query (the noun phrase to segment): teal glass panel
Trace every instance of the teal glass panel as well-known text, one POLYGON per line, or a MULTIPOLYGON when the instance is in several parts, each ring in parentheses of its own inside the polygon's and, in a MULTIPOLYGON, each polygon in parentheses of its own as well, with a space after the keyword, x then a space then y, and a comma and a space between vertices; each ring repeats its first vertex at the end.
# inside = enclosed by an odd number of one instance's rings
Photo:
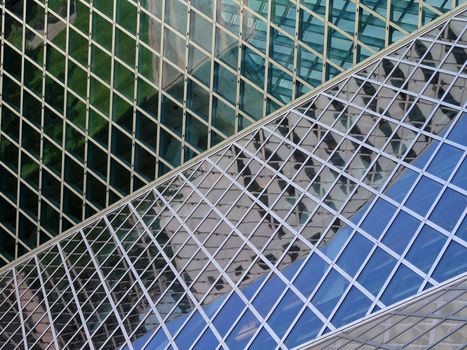
POLYGON ((247 78, 261 89, 265 88, 264 87, 265 62, 265 59, 257 54, 252 50, 246 47, 244 47, 242 51, 242 75, 247 78))
POLYGON ((264 53, 266 53, 267 37, 267 33, 269 29, 266 22, 246 10, 244 13, 243 30, 242 36, 243 40, 249 43, 250 45, 264 53))
POLYGON ((277 30, 275 29, 271 29, 270 38, 270 48, 269 53, 271 58, 277 62, 283 65, 286 69, 292 70, 294 63, 294 41, 277 30))
POLYGON ((215 64, 214 69, 214 91, 216 92, 230 103, 235 104, 236 102, 236 83, 237 79, 236 75, 232 73, 229 70, 218 64, 215 64))
POLYGON ((293 87, 293 78, 288 74, 282 70, 274 67, 273 64, 269 64, 268 81, 268 93, 277 99, 285 104, 292 100, 293 87))
POLYGON ((212 24, 194 11, 192 11, 190 19, 190 39, 203 48, 209 52, 211 52, 212 40, 212 32, 213 28, 212 24))
POLYGON ((182 2, 178 0, 167 0, 165 3, 165 21, 179 32, 182 34, 186 34, 187 10, 186 5, 182 2))
POLYGON ((228 65, 233 69, 237 69, 238 63, 238 48, 239 46, 238 39, 228 34, 224 31, 219 28, 216 28, 215 53, 216 57, 228 65))
POLYGON ((363 9, 359 17, 359 25, 358 40, 367 45, 371 48, 375 50, 380 50, 385 47, 386 28, 386 23, 380 19, 364 10, 363 9))
POLYGON ((355 29, 355 17, 356 7, 353 1, 347 0, 330 0, 330 18, 331 22, 338 27, 353 36, 355 29))
POLYGON ((271 21, 279 27, 287 32, 292 36, 296 35, 295 34, 296 18, 296 6, 288 0, 278 0, 271 2, 271 21))
POLYGON ((417 1, 411 0, 399 0, 401 1, 391 2, 391 15, 390 19, 405 30, 411 32, 417 29, 418 17, 419 5, 417 1))
POLYGON ((318 17, 312 15, 302 9, 300 11, 299 33, 298 34, 299 39, 306 44, 311 48, 322 54, 324 46, 324 24, 323 20, 318 17))
POLYGON ((186 139, 190 144, 200 151, 203 151, 207 149, 208 127, 200 121, 195 117, 190 114, 186 114, 186 127, 185 131, 186 139))
POLYGON ((240 88, 241 90, 241 99, 240 108, 246 113, 254 119, 257 120, 261 119, 263 115, 263 104, 264 98, 262 93, 257 90, 247 83, 242 80, 240 88))
POLYGON ((212 118, 212 125, 227 136, 231 136, 235 131, 235 123, 236 115, 235 110, 230 107, 219 99, 214 97, 213 99, 212 118))

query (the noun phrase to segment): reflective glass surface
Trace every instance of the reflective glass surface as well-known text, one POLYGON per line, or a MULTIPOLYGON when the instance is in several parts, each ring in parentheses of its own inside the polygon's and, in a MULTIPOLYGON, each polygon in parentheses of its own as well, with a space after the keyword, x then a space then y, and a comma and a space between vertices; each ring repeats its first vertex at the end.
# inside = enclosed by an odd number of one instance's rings
MULTIPOLYGON (((17 241, 9 249, 0 251, 0 265, 4 264, 45 242, 257 121, 431 21, 459 4, 460 0, 446 1, 268 0, 106 0, 4 0, 1 7, 1 53, 0 169, 9 189, 0 189, 0 206, 18 209, 0 217, 0 241, 17 241)), ((449 44, 438 42, 424 61, 428 68, 420 69, 414 83, 419 85, 436 62, 449 56, 427 90, 427 95, 437 99, 443 85, 453 80, 451 72, 459 72, 463 48, 449 49, 449 44)), ((414 119, 420 122, 429 105, 413 111, 414 119)), ((442 156, 449 153, 452 166, 460 154, 446 147, 442 156)), ((408 73, 412 66, 400 65, 396 80, 408 73)), ((372 95, 371 82, 364 85, 368 96, 372 95)), ((389 64, 379 69, 389 75, 389 64)), ((446 113, 443 108, 437 115, 441 120, 446 113)), ((439 176, 451 170, 436 169, 439 176)), ((396 105, 388 114, 398 112, 396 105)))
MULTIPOLYGON (((302 101, 273 116, 209 154, 161 180, 24 257, 0 270, 0 346, 13 349, 28 348, 179 349, 192 348, 291 348, 465 273, 467 268, 465 167, 466 146, 456 138, 462 132, 466 101, 464 66, 444 70, 444 63, 455 58, 447 54, 433 65, 424 65, 424 60, 436 54, 435 44, 443 43, 449 53, 456 48, 466 49, 465 15, 460 9, 413 38, 407 39, 384 55, 347 74, 333 84, 315 92, 302 101), (439 93, 436 80, 443 74, 450 83, 439 93), (446 148, 456 156, 445 157, 446 148), (430 72, 420 76, 420 67, 430 72)), ((32 189, 39 181, 32 166, 28 165, 30 184, 17 195, 31 214, 37 212, 32 189)), ((126 168, 112 158, 106 166, 116 184, 126 185, 126 168)), ((70 189, 65 210, 74 216, 80 207, 70 189)), ((74 176, 81 168, 68 162, 68 175, 76 187, 87 185, 74 176)), ((20 238, 27 242, 35 235, 25 218, 19 221, 26 233, 20 238)), ((119 142, 107 144, 125 157, 119 142)), ((14 242, 1 240, 1 249, 6 252, 14 242)), ((120 137, 112 122, 108 133, 120 137)), ((271 9, 258 6, 259 14, 271 9)), ((10 215, 7 207, 0 215, 10 215)), ((466 320, 455 319, 464 326, 466 320)))

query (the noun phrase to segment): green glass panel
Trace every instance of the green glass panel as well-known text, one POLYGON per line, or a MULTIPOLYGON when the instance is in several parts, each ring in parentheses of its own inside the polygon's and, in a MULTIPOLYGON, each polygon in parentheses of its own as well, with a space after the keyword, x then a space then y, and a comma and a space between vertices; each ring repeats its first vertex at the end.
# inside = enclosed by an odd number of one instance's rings
POLYGON ((154 83, 156 86, 159 85, 160 69, 160 57, 148 49, 141 45, 139 48, 139 61, 138 72, 147 79, 154 83))
POLYGON ((133 4, 133 3, 127 0, 117 0, 116 5, 116 22, 127 30, 132 34, 136 34, 137 14, 137 8, 133 4))
POLYGON ((39 132, 38 132, 32 127, 23 121, 22 126, 22 147, 27 150, 38 159, 40 158, 41 144, 41 137, 39 132))
POLYGON ((139 37, 141 41, 148 45, 150 48, 159 53, 160 53, 161 35, 161 26, 160 22, 155 19, 144 12, 140 12, 140 33, 139 37))
POLYGON ((108 83, 110 83, 111 77, 111 72, 110 68, 112 63, 112 58, 102 50, 97 47, 96 45, 92 45, 91 50, 91 72, 108 83))
POLYGON ((102 112, 108 114, 109 110, 110 98, 110 92, 108 88, 103 84, 99 81, 93 77, 90 77, 90 103, 102 112))
POLYGON ((136 44, 135 40, 128 35, 119 29, 117 27, 115 30, 115 55, 126 63, 131 66, 135 66, 136 48, 136 44))
POLYGON ((92 110, 89 110, 89 124, 88 128, 89 132, 89 136, 98 141, 102 145, 106 148, 108 143, 108 127, 109 129, 108 121, 99 115, 99 114, 92 110))
POLYGON ((74 95, 68 92, 67 99, 67 119, 72 122, 72 123, 83 131, 85 131, 86 127, 86 106, 84 102, 83 102, 74 95))
POLYGON ((88 58, 88 43, 87 39, 73 29, 69 29, 69 41, 68 54, 84 66, 87 66, 88 58))
POLYGON ((128 103, 122 98, 118 95, 114 93, 112 101, 113 106, 112 107, 112 121, 116 123, 130 133, 132 132, 133 126, 133 106, 128 103))
POLYGON ((66 61, 64 56, 60 52, 49 45, 47 45, 47 58, 46 63, 47 61, 46 67, 47 71, 62 82, 64 82, 65 72, 65 63, 66 61))
POLYGON ((147 113, 156 118, 157 118, 158 114, 158 109, 159 91, 154 87, 142 79, 138 79, 137 98, 137 105, 147 113))
POLYGON ((67 124, 66 126, 65 149, 78 159, 84 162, 85 140, 85 136, 71 126, 67 124))
POLYGON ((112 24, 108 21, 99 15, 95 11, 93 14, 93 21, 92 36, 94 40, 102 46, 110 52, 112 48, 112 24))
POLYGON ((72 89, 76 93, 84 98, 86 97, 87 83, 87 73, 78 66, 71 61, 68 61, 68 88, 72 89))

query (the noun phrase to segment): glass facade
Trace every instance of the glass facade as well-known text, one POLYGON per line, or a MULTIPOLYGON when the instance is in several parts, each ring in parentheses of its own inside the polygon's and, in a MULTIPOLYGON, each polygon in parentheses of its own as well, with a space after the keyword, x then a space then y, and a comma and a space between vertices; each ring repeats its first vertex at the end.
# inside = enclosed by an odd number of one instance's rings
POLYGON ((292 348, 467 272, 467 137, 466 13, 461 7, 447 17, 342 77, 277 115, 269 117, 208 154, 119 204, 0 270, 0 347, 15 349, 43 348, 128 349, 237 349, 292 348))
POLYGON ((1 6, 1 82, 2 96, 0 131, 0 242, 0 264, 4 263, 34 248, 228 137, 420 27, 457 5, 459 1, 357 0, 191 0, 132 1, 128 0, 3 0, 1 6))
POLYGON ((416 297, 396 307, 364 320, 346 328, 321 341, 317 341, 299 348, 303 350, 342 350, 365 349, 369 350, 386 349, 465 349, 467 334, 467 318, 466 314, 467 308, 467 277, 456 278, 452 283, 440 286, 431 291, 416 297))

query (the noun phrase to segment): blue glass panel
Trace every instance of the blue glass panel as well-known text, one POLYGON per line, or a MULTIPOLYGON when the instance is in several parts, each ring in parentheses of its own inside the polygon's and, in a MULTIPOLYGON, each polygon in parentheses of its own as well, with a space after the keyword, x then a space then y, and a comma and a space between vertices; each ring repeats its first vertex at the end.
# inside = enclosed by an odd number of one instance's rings
POLYGON ((352 232, 354 230, 349 226, 345 226, 339 230, 337 234, 336 233, 329 242, 325 246, 320 248, 323 253, 325 254, 332 260, 336 257, 337 253, 341 250, 341 248, 344 244, 352 232))
POLYGON ((310 310, 306 308, 289 334, 285 341, 286 348, 292 348, 311 340, 317 336, 319 331, 323 325, 322 321, 310 310))
POLYGON ((208 349, 208 348, 214 346, 212 345, 218 343, 217 339, 211 330, 208 328, 204 333, 196 344, 193 349, 202 350, 208 349))
MULTIPOLYGON (((269 280, 262 288, 252 303, 253 305, 264 318, 269 312, 271 308, 278 299, 281 294, 286 286, 278 277, 274 277, 269 280)), ((256 284, 257 280, 253 283, 256 284)))
POLYGON ((439 141, 435 141, 430 144, 428 148, 421 153, 411 164, 421 169, 423 169, 432 155, 436 149, 439 143, 439 141))
POLYGON ((451 231, 455 226, 467 205, 467 198, 463 195, 456 191, 448 188, 441 197, 429 218, 432 221, 446 229, 446 230, 451 231))
POLYGON ((175 342, 179 348, 189 348, 202 331, 206 325, 206 324, 201 315, 197 310, 188 322, 175 339, 175 342))
POLYGON ((466 241, 467 241, 467 216, 465 216, 463 220, 463 221, 459 227, 456 232, 456 235, 466 241))
POLYGON ((456 242, 452 241, 444 254, 437 267, 433 274, 433 278, 439 282, 441 282, 457 275, 466 271, 467 269, 467 249, 456 242))
POLYGON ((247 310, 240 320, 236 323, 234 328, 226 340, 226 343, 229 349, 244 349, 254 333, 257 329, 260 323, 250 310, 247 310))
POLYGON ((378 238, 394 213, 396 209, 395 207, 386 201, 381 199, 378 199, 375 204, 372 208, 363 222, 361 226, 364 230, 373 236, 373 237, 378 238))
POLYGON ((373 302, 368 298, 356 288, 352 286, 352 288, 345 298, 332 319, 332 324, 337 327, 342 326, 346 324, 364 316, 370 307, 373 302))
POLYGON ((319 281, 323 276, 329 265, 321 258, 317 254, 313 254, 307 262, 293 283, 298 290, 306 297, 310 296, 310 295, 315 288, 319 281))
POLYGON ((326 318, 331 312, 344 292, 349 282, 341 275, 337 271, 333 269, 328 275, 324 281, 311 301, 322 313, 326 318))
POLYGON ((379 248, 377 248, 370 259, 357 280, 369 291, 376 296, 392 270, 396 263, 395 259, 393 259, 390 255, 379 248))
POLYGON ((406 259, 425 272, 428 272, 439 253, 447 238, 429 226, 424 226, 420 232, 417 238, 414 242, 406 256, 406 259))
POLYGON ((390 305, 407 297, 416 293, 418 289, 423 281, 421 277, 411 270, 404 265, 401 265, 392 279, 382 296, 381 300, 385 305, 390 305))
POLYGON ((338 260, 337 264, 352 276, 355 274, 369 253, 374 244, 359 234, 356 234, 351 240, 338 260))
POLYGON ((276 348, 277 344, 276 342, 265 328, 263 328, 259 333, 255 339, 250 347, 250 349, 271 349, 276 348))
POLYGON ((427 171, 433 174, 446 180, 450 175, 453 169, 456 165, 463 153, 460 149, 451 146, 447 144, 443 144, 432 161, 430 165, 427 169, 427 171))
POLYGON ((293 291, 289 290, 274 311, 270 317, 267 321, 268 325, 269 324, 279 337, 283 336, 290 325, 295 318, 302 307, 303 303, 297 296, 293 291))
POLYGON ((413 236, 420 223, 421 222, 410 215, 402 211, 399 212, 394 221, 386 233, 382 241, 386 245, 397 253, 401 255, 408 243, 413 236))
POLYGON ((406 169, 402 175, 392 187, 390 187, 386 194, 393 199, 399 202, 402 202, 411 187, 416 179, 418 174, 410 169, 406 169))
POLYGON ((462 163, 456 174, 452 180, 452 183, 460 187, 465 190, 467 190, 467 158, 465 158, 462 163))
MULTIPOLYGON (((143 349, 144 346, 146 342, 150 339, 149 344, 148 342, 148 347, 144 347, 146 348, 150 348, 156 350, 163 349, 167 346, 168 342, 168 340, 164 332, 160 327, 159 329, 151 339, 151 336, 155 333, 149 333, 139 338, 132 343, 134 349, 136 350, 143 349)), ((123 348, 124 350, 129 349, 127 346, 123 348)))
POLYGON ((464 113, 457 122, 452 129, 450 133, 447 138, 452 141, 456 142, 464 146, 467 146, 467 114, 464 113))
POLYGON ((217 315, 213 322, 214 326, 223 337, 227 331, 242 311, 244 309, 245 305, 238 295, 235 293, 233 293, 217 315))
POLYGON ((405 205, 419 214, 424 216, 433 203, 433 202, 442 188, 442 185, 424 176, 422 177, 414 189, 412 193, 405 204, 405 205))

